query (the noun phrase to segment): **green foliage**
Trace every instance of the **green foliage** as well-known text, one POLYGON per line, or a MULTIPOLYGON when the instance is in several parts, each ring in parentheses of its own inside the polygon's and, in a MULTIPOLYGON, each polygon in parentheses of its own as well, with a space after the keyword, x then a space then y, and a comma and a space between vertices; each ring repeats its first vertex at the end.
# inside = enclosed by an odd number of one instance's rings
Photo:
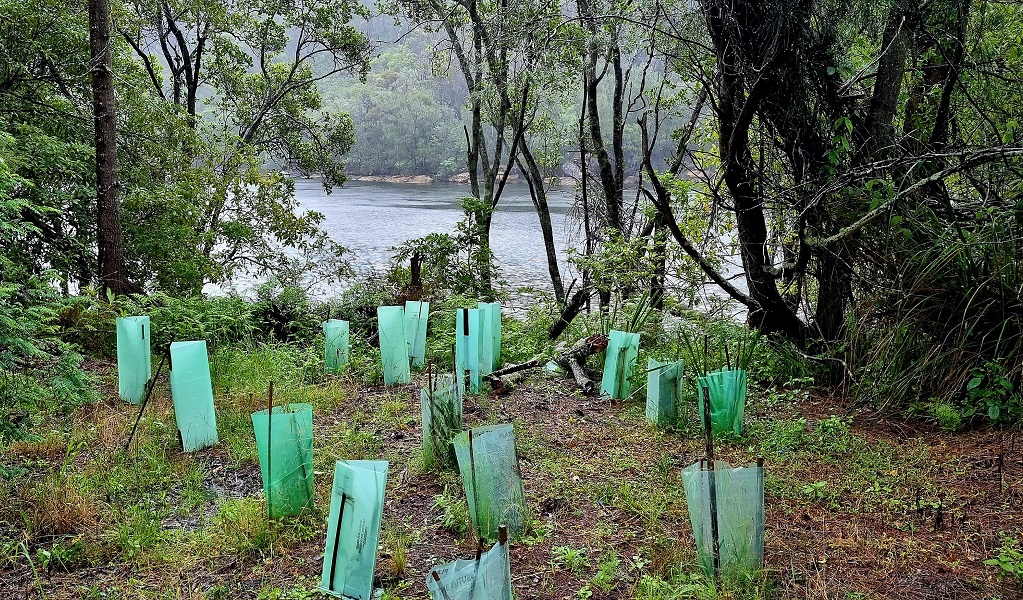
POLYGON ((431 234, 424 237, 408 241, 396 248, 392 261, 391 277, 404 289, 412 283, 404 264, 414 256, 422 259, 422 291, 427 295, 450 293, 486 300, 494 299, 494 285, 499 274, 490 246, 487 223, 491 217, 493 210, 488 204, 472 197, 464 197, 460 202, 465 217, 457 223, 455 234, 431 234))
POLYGON ((952 404, 945 402, 937 402, 932 409, 934 418, 939 426, 945 431, 951 433, 959 430, 963 424, 963 416, 959 410, 952 404))
POLYGON ((997 557, 983 561, 985 565, 997 567, 999 580, 1008 579, 1014 579, 1017 584, 1023 584, 1023 548, 1019 540, 1003 532, 1001 536, 1001 543, 997 557))
POLYGON ((312 312, 312 308, 305 290, 296 286, 283 283, 274 278, 257 288, 257 300, 253 308, 253 315, 261 332, 269 338, 284 341, 300 339, 308 339, 319 332, 320 319, 312 312))
POLYGON ((464 497, 450 491, 449 486, 445 485, 443 493, 434 496, 433 509, 442 511, 439 520, 442 527, 461 537, 467 536, 471 528, 471 523, 468 506, 464 497))
POLYGON ((367 175, 392 174, 431 174, 445 178, 465 169, 464 141, 459 103, 447 101, 453 95, 464 95, 450 89, 459 82, 423 76, 430 70, 431 49, 429 37, 413 30, 402 44, 383 48, 373 60, 364 84, 352 78, 323 86, 326 105, 348 112, 354 121, 356 142, 347 158, 348 168, 356 173, 367 175))
POLYGON ((569 570, 577 577, 582 577, 583 571, 589 567, 589 563, 588 552, 586 548, 574 548, 570 546, 558 546, 551 549, 551 556, 555 564, 569 570))
POLYGON ((986 415, 989 420, 994 423, 1013 423, 1023 418, 1023 397, 1014 392, 1013 382, 1007 377, 1007 370, 1004 365, 994 362, 989 362, 973 369, 971 378, 966 385, 967 393, 967 401, 972 410, 967 413, 971 416, 975 411, 986 415))

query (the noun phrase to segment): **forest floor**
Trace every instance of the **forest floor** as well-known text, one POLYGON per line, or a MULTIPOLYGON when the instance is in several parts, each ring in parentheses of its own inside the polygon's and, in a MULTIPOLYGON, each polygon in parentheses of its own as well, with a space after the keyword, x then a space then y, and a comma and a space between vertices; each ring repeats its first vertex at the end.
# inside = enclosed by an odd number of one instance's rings
MULTIPOLYGON (((390 467, 376 576, 387 598, 427 598, 425 578, 433 564, 474 556, 474 541, 468 538, 463 492, 458 474, 422 469, 418 387, 368 387, 344 377, 312 385, 278 386, 280 398, 314 404, 316 509, 309 515, 267 522, 250 416, 266 402, 239 378, 215 383, 221 443, 191 455, 179 451, 166 381, 158 384, 129 457, 122 448, 139 409, 117 399, 115 365, 95 362, 89 367, 101 376, 104 399, 66 416, 38 417, 32 424, 33 440, 14 443, 0 459, 0 580, 8 598, 313 598, 320 575, 333 463, 339 459, 387 459, 390 467)), ((752 388, 743 437, 718 441, 718 456, 737 466, 766 460, 765 577, 717 594, 722 598, 947 599, 1018 598, 1023 592, 984 561, 997 556, 1007 536, 1023 539, 1023 437, 986 429, 950 435, 923 425, 878 419, 802 391, 752 388)), ((517 598, 714 598, 699 570, 681 477, 682 469, 701 458, 704 443, 694 427, 663 432, 645 424, 643 402, 614 402, 578 396, 568 380, 535 376, 504 397, 470 396, 464 401, 466 425, 513 421, 531 521, 523 538, 511 545, 512 577, 517 598)))

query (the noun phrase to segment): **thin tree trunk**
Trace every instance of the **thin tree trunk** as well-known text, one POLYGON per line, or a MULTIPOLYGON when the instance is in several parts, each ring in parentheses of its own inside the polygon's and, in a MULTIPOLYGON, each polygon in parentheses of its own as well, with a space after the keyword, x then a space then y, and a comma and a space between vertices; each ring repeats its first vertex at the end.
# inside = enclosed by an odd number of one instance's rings
POLYGON ((124 265, 123 239, 119 211, 119 190, 117 154, 115 100, 112 67, 109 0, 88 0, 90 31, 91 73, 95 130, 96 162, 98 273, 101 288, 117 294, 126 292, 127 280, 124 265))
POLYGON ((523 142, 520 146, 520 154, 522 159, 519 163, 519 167, 526 179, 532 200, 537 213, 544 242, 550 276, 556 299, 560 303, 565 302, 565 293, 558 262, 549 207, 547 201, 546 186, 542 175, 527 144, 523 142))

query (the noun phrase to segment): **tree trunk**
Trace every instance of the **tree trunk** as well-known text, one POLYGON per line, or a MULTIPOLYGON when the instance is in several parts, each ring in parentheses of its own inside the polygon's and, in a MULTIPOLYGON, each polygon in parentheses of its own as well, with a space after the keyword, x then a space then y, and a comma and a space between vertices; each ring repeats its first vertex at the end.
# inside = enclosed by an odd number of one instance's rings
POLYGON ((125 271, 122 232, 119 214, 119 190, 117 154, 115 100, 112 65, 109 0, 88 0, 90 31, 91 71, 95 131, 97 212, 98 274, 101 288, 117 294, 124 293, 127 287, 127 280, 125 271))
POLYGON ((522 161, 518 164, 527 182, 532 200, 537 213, 544 242, 550 276, 556 299, 560 303, 565 302, 565 292, 558 262, 549 207, 547 201, 546 186, 542 175, 527 145, 523 141, 520 146, 522 161))
POLYGON ((663 214, 659 209, 654 218, 652 238, 651 259, 653 263, 653 271, 650 281, 650 298, 651 308, 663 311, 666 280, 667 240, 665 219, 663 214))

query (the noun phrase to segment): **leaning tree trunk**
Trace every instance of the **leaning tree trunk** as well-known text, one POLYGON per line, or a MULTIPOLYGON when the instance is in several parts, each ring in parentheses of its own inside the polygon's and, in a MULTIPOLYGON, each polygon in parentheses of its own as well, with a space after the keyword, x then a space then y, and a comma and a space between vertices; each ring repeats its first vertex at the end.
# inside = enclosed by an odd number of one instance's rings
POLYGON ((119 214, 116 124, 110 29, 110 9, 109 0, 88 0, 90 31, 91 73, 95 130, 96 162, 97 224, 99 282, 102 288, 115 293, 123 293, 128 286, 124 266, 123 241, 119 214))
POLYGON ((548 268, 557 302, 562 302, 566 301, 564 287, 557 258, 556 248, 549 206, 547 200, 546 186, 539 168, 527 144, 521 142, 520 153, 522 159, 519 163, 519 167, 526 179, 530 193, 539 221, 548 263, 548 268))

